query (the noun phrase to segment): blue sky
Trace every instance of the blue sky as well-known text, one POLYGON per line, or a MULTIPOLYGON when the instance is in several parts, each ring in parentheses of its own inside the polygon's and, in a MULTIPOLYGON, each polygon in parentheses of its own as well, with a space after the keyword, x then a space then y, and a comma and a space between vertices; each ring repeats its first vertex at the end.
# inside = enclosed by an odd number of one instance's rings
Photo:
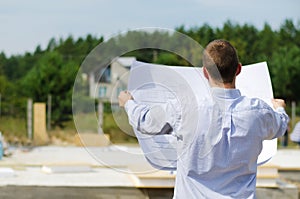
POLYGON ((0 51, 4 51, 7 55, 16 54, 22 54, 27 51, 33 52, 37 45, 46 46, 50 38, 65 38, 72 34, 74 38, 83 37, 90 33, 95 36, 102 36, 108 38, 121 32, 137 28, 150 27, 169 28, 173 29, 181 25, 188 27, 200 26, 206 23, 214 27, 221 27, 224 22, 228 20, 237 23, 242 24, 246 23, 254 25, 258 28, 262 28, 265 22, 271 25, 273 29, 277 29, 283 23, 285 19, 290 19, 294 20, 295 24, 300 23, 300 0, 294 0, 215 0, 50 0, 0 0, 0 51))

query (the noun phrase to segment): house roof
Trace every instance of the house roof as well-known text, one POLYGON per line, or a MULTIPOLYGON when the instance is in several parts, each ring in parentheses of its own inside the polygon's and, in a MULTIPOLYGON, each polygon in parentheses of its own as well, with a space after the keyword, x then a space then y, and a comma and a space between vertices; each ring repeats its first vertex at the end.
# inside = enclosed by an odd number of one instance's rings
POLYGON ((119 57, 115 60, 125 67, 130 67, 135 60, 136 62, 136 58, 134 57, 119 57))
MULTIPOLYGON (((131 68, 130 67, 135 60, 136 62, 136 57, 117 57, 111 61, 113 62, 117 62, 121 64, 123 66, 127 68, 131 68)), ((108 62, 107 65, 102 65, 102 66, 100 65, 89 72, 91 74, 98 74, 100 70, 101 71, 104 67, 105 69, 109 64, 108 62)))

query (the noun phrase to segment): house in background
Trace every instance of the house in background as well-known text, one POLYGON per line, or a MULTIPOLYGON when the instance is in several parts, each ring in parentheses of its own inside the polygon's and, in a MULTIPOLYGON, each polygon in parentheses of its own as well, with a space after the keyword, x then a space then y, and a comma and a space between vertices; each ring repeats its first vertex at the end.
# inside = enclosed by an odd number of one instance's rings
POLYGON ((118 57, 111 62, 111 64, 106 67, 102 68, 101 67, 96 69, 89 74, 89 93, 90 97, 106 102, 110 102, 113 104, 118 104, 118 96, 121 91, 127 89, 129 74, 130 67, 135 60, 136 62, 136 57, 118 57))

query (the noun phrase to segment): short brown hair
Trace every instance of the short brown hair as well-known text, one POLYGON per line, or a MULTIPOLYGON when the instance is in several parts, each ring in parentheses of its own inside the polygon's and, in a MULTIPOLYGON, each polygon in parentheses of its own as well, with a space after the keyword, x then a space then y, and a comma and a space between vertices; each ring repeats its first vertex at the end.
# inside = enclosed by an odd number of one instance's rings
POLYGON ((225 40, 215 40, 211 42, 206 46, 206 47, 203 54, 203 65, 207 70, 211 77, 215 80, 220 81, 224 83, 232 83, 239 63, 239 61, 236 49, 227 41, 225 40))

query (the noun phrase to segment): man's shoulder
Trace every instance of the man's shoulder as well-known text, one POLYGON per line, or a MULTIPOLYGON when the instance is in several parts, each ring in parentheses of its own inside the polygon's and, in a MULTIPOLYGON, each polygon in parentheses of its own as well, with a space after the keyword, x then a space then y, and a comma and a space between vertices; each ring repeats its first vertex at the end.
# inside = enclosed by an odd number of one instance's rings
POLYGON ((234 110, 252 110, 256 111, 254 110, 260 111, 258 110, 272 111, 272 107, 266 102, 263 100, 259 98, 254 98, 243 96, 242 96, 233 103, 235 103, 233 107, 234 107, 234 110))
POLYGON ((233 111, 231 112, 239 111, 237 112, 244 111, 259 111, 263 112, 267 111, 273 111, 272 107, 266 102, 260 98, 250 97, 245 96, 241 95, 241 96, 235 98, 219 100, 215 100, 212 96, 207 97, 207 96, 200 99, 197 104, 198 104, 198 108, 202 110, 204 109, 209 110, 217 108, 221 108, 222 110, 233 111))

